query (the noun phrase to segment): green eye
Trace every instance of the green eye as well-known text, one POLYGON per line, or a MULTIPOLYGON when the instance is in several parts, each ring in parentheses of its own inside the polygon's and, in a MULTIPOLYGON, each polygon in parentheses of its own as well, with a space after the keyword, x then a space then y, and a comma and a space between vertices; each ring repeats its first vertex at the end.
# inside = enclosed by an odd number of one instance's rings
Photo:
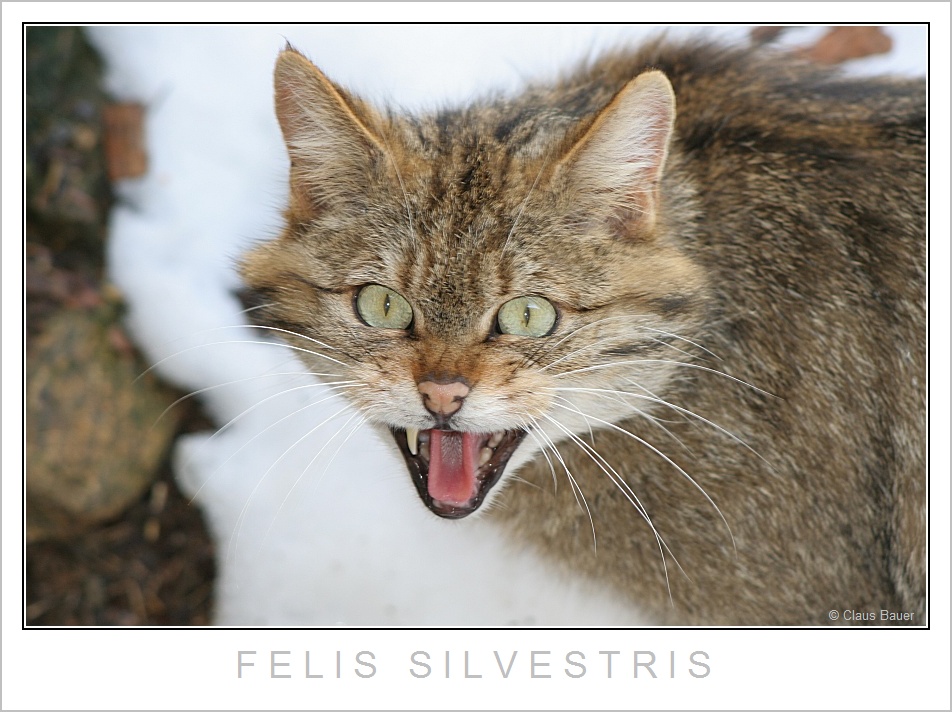
POLYGON ((522 296, 509 301, 502 306, 497 316, 498 328, 502 333, 511 335, 537 337, 546 336, 552 329, 556 320, 556 312, 554 307, 550 302, 543 298, 535 296, 522 296))
POLYGON ((373 284, 363 287, 358 293, 356 299, 356 309, 361 319, 372 327, 392 329, 406 329, 411 323, 413 316, 412 308, 405 298, 393 290, 380 285, 373 284))

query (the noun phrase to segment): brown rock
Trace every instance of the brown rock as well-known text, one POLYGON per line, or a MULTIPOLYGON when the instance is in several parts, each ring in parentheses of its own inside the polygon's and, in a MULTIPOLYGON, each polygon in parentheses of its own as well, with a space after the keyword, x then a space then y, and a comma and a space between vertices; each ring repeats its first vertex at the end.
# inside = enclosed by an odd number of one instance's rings
POLYGON ((837 64, 845 61, 888 52, 892 49, 892 40, 881 27, 869 26, 845 26, 832 28, 814 45, 801 51, 801 56, 821 64, 837 64))
POLYGON ((104 144, 107 170, 110 180, 115 181, 121 179, 141 177, 147 170, 147 158, 144 135, 144 124, 145 108, 139 103, 117 103, 104 106, 103 111, 104 133, 104 144))
POLYGON ((116 348, 111 306, 94 310, 64 309, 49 317, 41 332, 29 344, 26 368, 26 442, 27 540, 64 535, 117 516, 144 493, 152 482, 176 429, 177 416, 174 411, 159 418, 175 396, 149 376, 138 378, 144 367, 127 351, 116 348))

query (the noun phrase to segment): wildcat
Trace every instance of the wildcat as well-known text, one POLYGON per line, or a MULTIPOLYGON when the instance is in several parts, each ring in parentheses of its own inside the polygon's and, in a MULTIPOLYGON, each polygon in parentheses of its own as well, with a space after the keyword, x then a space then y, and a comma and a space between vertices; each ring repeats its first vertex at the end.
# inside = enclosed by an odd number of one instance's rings
POLYGON ((252 248, 241 265, 259 324, 281 337, 324 381, 349 383, 348 400, 401 452, 420 499, 434 515, 456 520, 483 511, 566 568, 616 588, 662 624, 829 625, 831 609, 876 613, 836 622, 878 623, 880 610, 909 613, 906 623, 926 624, 926 392, 925 87, 923 81, 850 78, 760 50, 658 40, 638 50, 616 50, 549 84, 422 116, 379 110, 332 82, 294 48, 280 53, 275 70, 275 106, 290 157, 290 195, 282 235, 252 248))

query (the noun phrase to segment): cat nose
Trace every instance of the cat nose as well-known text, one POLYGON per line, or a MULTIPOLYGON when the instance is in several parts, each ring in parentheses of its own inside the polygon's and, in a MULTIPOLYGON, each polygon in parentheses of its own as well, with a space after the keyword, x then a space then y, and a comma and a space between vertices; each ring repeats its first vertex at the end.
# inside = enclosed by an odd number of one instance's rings
POLYGON ((437 415, 448 416, 458 411, 462 405, 463 401, 470 391, 469 386, 458 380, 447 383, 441 383, 428 380, 418 383, 418 389, 423 397, 424 406, 431 412, 437 415))

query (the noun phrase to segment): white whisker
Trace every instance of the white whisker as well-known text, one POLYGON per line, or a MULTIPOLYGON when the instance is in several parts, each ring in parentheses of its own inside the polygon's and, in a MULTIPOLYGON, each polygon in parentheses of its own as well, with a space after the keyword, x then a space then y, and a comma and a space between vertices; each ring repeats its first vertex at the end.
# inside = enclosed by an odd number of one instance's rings
POLYGON ((677 334, 656 328, 642 325, 641 328, 659 333, 666 336, 685 342, 701 350, 718 360, 723 360, 722 358, 709 349, 694 341, 677 334))
MULTIPOLYGON (((691 449, 685 444, 655 417, 628 403, 623 401, 616 396, 613 397, 627 407, 632 409, 636 414, 659 428, 681 446, 686 452, 691 453, 691 449)), ((589 430, 591 442, 594 446, 594 437, 591 422, 587 414, 583 412, 569 399, 563 396, 553 395, 553 398, 561 401, 569 405, 584 419, 589 430)), ((603 397, 611 397, 613 396, 600 393, 594 393, 603 397)), ((547 388, 543 390, 563 390, 547 388)), ((579 389, 586 391, 596 389, 579 389)), ((630 394, 633 398, 636 394, 630 394)))
MULTIPOLYGON (((300 338, 311 342, 328 349, 336 351, 341 351, 336 347, 332 346, 307 335, 294 331, 269 325, 257 324, 241 323, 239 324, 232 324, 209 328, 200 330, 172 339, 169 343, 179 342, 186 339, 192 339, 200 337, 216 332, 231 329, 256 329, 279 332, 300 338)), ((262 305, 250 308, 248 311, 270 305, 262 305)))
POLYGON ((536 420, 530 417, 532 424, 528 424, 522 419, 521 427, 536 443, 539 446, 540 450, 548 465, 553 479, 554 492, 558 492, 558 481, 553 464, 546 451, 544 443, 537 437, 534 431, 538 426, 536 420))
POLYGON ((661 359, 639 359, 614 362, 584 367, 567 371, 554 375, 553 378, 560 378, 571 375, 627 365, 635 365, 649 363, 661 363, 702 370, 731 380, 748 387, 764 395, 776 398, 780 397, 733 376, 718 370, 695 364, 684 362, 661 359))
POLYGON ((265 303, 246 308, 238 312, 237 312, 236 316, 240 316, 245 315, 257 310, 274 306, 275 305, 274 301, 265 303))
POLYGON ((324 444, 301 471, 287 492, 277 509, 259 544, 259 549, 265 542, 279 515, 293 492, 311 466, 323 452, 347 427, 356 416, 360 419, 343 439, 315 481, 319 482, 327 471, 339 452, 350 438, 366 421, 359 412, 355 412, 345 422, 324 444))
MULTIPOLYGON (((766 464, 772 470, 774 469, 772 465, 746 442, 721 426, 688 409, 683 408, 656 396, 649 396, 621 391, 606 389, 560 387, 555 389, 550 388, 545 390, 574 391, 590 393, 609 393, 613 394, 624 393, 631 397, 657 403, 670 408, 684 415, 692 417, 717 430, 744 447, 766 464)), ((667 432, 677 439, 665 428, 667 432)), ((648 420, 655 420, 649 417, 648 420)))
MULTIPOLYGON (((286 420, 308 409, 337 397, 337 393, 331 393, 330 395, 305 405, 285 415, 278 420, 272 423, 247 440, 215 469, 202 483, 190 499, 190 504, 194 502, 207 483, 211 481, 222 467, 262 435, 286 420)), ((295 390, 329 385, 327 384, 309 384, 307 385, 293 388, 282 391, 254 404, 219 428, 215 433, 210 436, 209 440, 205 443, 206 447, 227 428, 256 408, 260 406, 267 401, 295 390)), ((344 386, 339 384, 335 389, 344 386)))
POLYGON ((290 451, 294 449, 297 445, 310 436, 324 425, 349 409, 349 407, 345 406, 329 416, 311 429, 287 448, 272 464, 258 481, 241 509, 232 534, 232 538, 234 541, 234 553, 236 558, 239 546, 241 526, 246 515, 251 502, 258 490, 280 461, 284 459, 290 451))
POLYGON ((553 440, 548 437, 544 431, 536 425, 536 429, 540 437, 547 441, 555 456, 562 466, 570 483, 570 487, 578 505, 585 511, 589 519, 593 537, 593 551, 597 554, 597 539, 594 521, 589 505, 579 484, 571 472, 553 440))
MULTIPOLYGON (((590 440, 594 447, 594 433, 589 420, 583 412, 579 409, 567 398, 557 395, 552 397, 561 400, 573 409, 579 415, 584 419, 588 428, 590 440)), ((553 389, 545 389, 548 390, 555 390, 553 389)))
POLYGON ((643 504, 628 484, 601 455, 554 418, 544 414, 544 417, 565 433, 572 441, 576 442, 589 457, 619 490, 642 517, 651 529, 656 539, 661 556, 663 569, 669 598, 673 606, 673 601, 664 551, 667 550, 678 567, 687 578, 691 580, 654 525, 643 504))
MULTIPOLYGON (((643 320, 647 318, 644 314, 626 314, 605 317, 577 328, 567 334, 553 344, 547 347, 543 354, 550 353, 567 340, 576 336, 588 329, 602 324, 609 321, 635 319, 643 320)), ((580 347, 563 355, 539 369, 540 372, 545 371, 557 364, 608 341, 619 339, 619 334, 612 334, 580 347)), ((716 359, 721 360, 716 354, 695 342, 670 332, 641 324, 636 324, 636 330, 652 332, 686 342, 707 353, 716 359)), ((692 354, 662 339, 652 336, 647 336, 648 340, 672 349, 688 357, 693 357, 692 354)))
MULTIPOLYGON (((297 371, 295 372, 280 372, 261 374, 255 376, 251 376, 222 383, 195 390, 178 398, 159 415, 152 427, 154 428, 168 412, 184 401, 210 391, 238 384, 269 377, 282 376, 301 376, 305 375, 326 376, 332 376, 336 374, 312 373, 297 371)), ((310 385, 312 386, 320 384, 315 383, 310 385)))
MULTIPOLYGON (((732 544, 736 554, 736 544, 733 534, 725 516, 704 489, 684 470, 665 454, 643 439, 618 426, 613 423, 597 418, 593 416, 589 416, 595 421, 624 434, 632 438, 652 451, 667 462, 673 467, 698 489, 714 508, 722 520, 726 527, 730 536, 732 544)), ((556 407, 567 408, 557 403, 553 403, 556 407)))
MULTIPOLYGON (((638 315, 616 315, 614 316, 604 317, 579 327, 571 331, 546 349, 545 353, 550 353, 567 340, 576 336, 580 333, 586 330, 602 324, 605 322, 621 319, 634 318, 645 318, 638 315)), ((590 344, 567 354, 539 369, 540 373, 550 368, 557 363, 577 354, 592 345, 590 344)))
POLYGON ((309 336, 293 331, 281 328, 264 325, 251 324, 228 327, 221 327, 222 329, 227 328, 240 328, 259 329, 278 332, 291 335, 313 343, 324 348, 336 351, 341 351, 339 349, 309 336))
POLYGON ((136 382, 167 361, 193 351, 197 349, 234 344, 253 344, 279 347, 310 354, 315 356, 329 360, 342 366, 348 369, 348 364, 316 351, 311 350, 277 341, 247 340, 227 340, 225 341, 217 341, 200 344, 181 350, 162 359, 153 364, 141 373, 135 380, 136 382))

